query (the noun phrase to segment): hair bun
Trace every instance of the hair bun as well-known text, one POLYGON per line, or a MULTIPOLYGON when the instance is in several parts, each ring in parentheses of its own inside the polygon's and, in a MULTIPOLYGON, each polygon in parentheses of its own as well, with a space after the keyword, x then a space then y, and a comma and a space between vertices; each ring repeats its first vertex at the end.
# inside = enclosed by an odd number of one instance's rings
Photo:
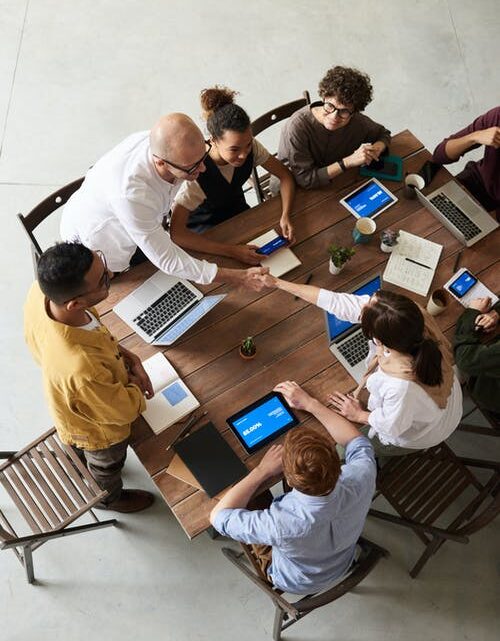
POLYGON ((204 119, 206 120, 215 112, 225 106, 234 103, 234 97, 239 93, 224 86, 215 85, 214 87, 202 90, 200 96, 200 101, 203 112, 204 119))

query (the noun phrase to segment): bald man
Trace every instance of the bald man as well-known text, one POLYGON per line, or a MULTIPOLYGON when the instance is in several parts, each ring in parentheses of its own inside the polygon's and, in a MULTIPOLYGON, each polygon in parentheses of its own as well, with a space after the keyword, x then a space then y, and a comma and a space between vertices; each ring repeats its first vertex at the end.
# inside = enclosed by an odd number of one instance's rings
POLYGON ((119 273, 145 257, 166 273, 203 284, 214 282, 226 282, 245 285, 258 290, 262 287, 259 277, 264 271, 260 267, 241 270, 220 268, 216 264, 194 258, 172 242, 169 234, 164 230, 163 223, 178 190, 184 180, 196 180, 205 169, 204 161, 210 150, 200 130, 190 118, 184 114, 174 113, 161 117, 152 130, 132 134, 97 161, 87 174, 81 187, 68 201, 63 211, 60 229, 62 240, 79 242, 93 250, 100 250, 105 254, 109 270, 119 273))

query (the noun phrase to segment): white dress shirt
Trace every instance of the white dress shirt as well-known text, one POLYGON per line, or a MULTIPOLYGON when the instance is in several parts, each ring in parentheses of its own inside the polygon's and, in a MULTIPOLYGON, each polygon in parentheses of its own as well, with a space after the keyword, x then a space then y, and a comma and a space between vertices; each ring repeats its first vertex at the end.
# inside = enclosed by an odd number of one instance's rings
MULTIPOLYGON (((438 444, 446 439, 456 428, 462 416, 462 394, 460 384, 455 374, 452 389, 445 408, 441 409, 418 383, 392 376, 378 368, 367 379, 366 386, 369 393, 368 408, 370 413, 368 421, 370 426, 369 437, 376 435, 383 444, 390 444, 405 448, 424 449, 438 444)), ((357 296, 353 294, 337 293, 321 289, 318 297, 317 306, 336 315, 339 319, 354 323, 359 323, 362 308, 369 300, 369 295, 357 296)), ((369 344, 369 353, 366 360, 367 365, 376 353, 376 345, 370 339, 369 344)))
POLYGON ((212 282, 217 272, 217 265, 193 258, 182 249, 173 243, 169 235, 162 227, 163 218, 168 212, 182 181, 168 182, 160 177, 155 168, 149 145, 149 131, 132 134, 106 154, 89 170, 81 187, 68 201, 63 211, 60 229, 61 237, 66 241, 78 240, 90 249, 103 251, 111 271, 120 272, 127 268, 136 248, 140 247, 149 260, 161 270, 169 274, 204 284, 212 282))

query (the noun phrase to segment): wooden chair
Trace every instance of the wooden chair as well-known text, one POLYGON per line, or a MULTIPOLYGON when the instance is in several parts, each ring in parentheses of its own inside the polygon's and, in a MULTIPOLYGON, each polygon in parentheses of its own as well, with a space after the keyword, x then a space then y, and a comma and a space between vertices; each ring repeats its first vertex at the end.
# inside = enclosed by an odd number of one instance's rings
POLYGON ((373 509, 368 513, 373 516, 412 529, 425 545, 424 551, 409 573, 414 579, 429 559, 446 540, 467 543, 470 535, 490 523, 500 513, 500 463, 457 457, 447 445, 443 444, 405 456, 391 458, 380 470, 377 480, 377 496, 382 494, 399 516, 373 509), (482 482, 470 471, 469 467, 493 470, 486 482, 482 482), (445 519, 449 520, 447 525, 441 524, 445 519))
POLYGON ((273 632, 273 641, 280 641, 282 632, 309 613, 318 608, 331 603, 350 591, 368 575, 382 557, 387 557, 389 552, 364 538, 360 538, 358 542, 361 548, 361 553, 359 559, 353 566, 349 574, 339 583, 323 592, 301 597, 296 601, 292 602, 285 598, 282 591, 273 586, 263 575, 259 567, 253 559, 249 546, 241 544, 243 551, 239 552, 230 548, 222 548, 223 553, 241 572, 264 592, 273 602, 275 606, 275 614, 273 632))
MULTIPOLYGON (((299 109, 311 103, 309 92, 305 90, 302 98, 286 103, 274 109, 267 112, 255 120, 251 123, 253 135, 257 136, 265 130, 274 125, 288 118, 299 109)), ((252 180, 256 193, 259 204, 271 196, 269 184, 270 182, 270 173, 266 173, 260 176, 255 167, 252 172, 252 180)))
POLYGON ((46 198, 34 208, 25 216, 21 213, 16 214, 19 220, 30 241, 35 276, 36 278, 36 268, 38 260, 43 251, 33 232, 47 217, 64 205, 75 191, 77 191, 83 182, 84 178, 83 176, 56 191, 46 198))
POLYGON ((110 526, 117 523, 116 519, 100 521, 91 509, 106 497, 109 492, 101 490, 85 466, 71 448, 67 450, 59 443, 54 427, 19 452, 0 452, 0 458, 9 459, 0 466, 0 482, 11 499, 18 513, 28 525, 32 534, 18 535, 3 512, 0 509, 0 549, 12 549, 24 567, 28 582, 34 583, 32 552, 46 542, 53 539, 110 526), (77 526, 67 527, 74 521, 88 512, 94 522, 77 526))

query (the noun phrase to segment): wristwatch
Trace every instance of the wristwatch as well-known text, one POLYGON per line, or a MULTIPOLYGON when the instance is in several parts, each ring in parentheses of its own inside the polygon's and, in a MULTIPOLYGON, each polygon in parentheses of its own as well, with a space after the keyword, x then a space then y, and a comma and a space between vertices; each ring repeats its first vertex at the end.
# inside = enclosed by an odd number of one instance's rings
POLYGON ((343 173, 344 172, 347 170, 347 169, 343 159, 341 159, 337 161, 343 173))

